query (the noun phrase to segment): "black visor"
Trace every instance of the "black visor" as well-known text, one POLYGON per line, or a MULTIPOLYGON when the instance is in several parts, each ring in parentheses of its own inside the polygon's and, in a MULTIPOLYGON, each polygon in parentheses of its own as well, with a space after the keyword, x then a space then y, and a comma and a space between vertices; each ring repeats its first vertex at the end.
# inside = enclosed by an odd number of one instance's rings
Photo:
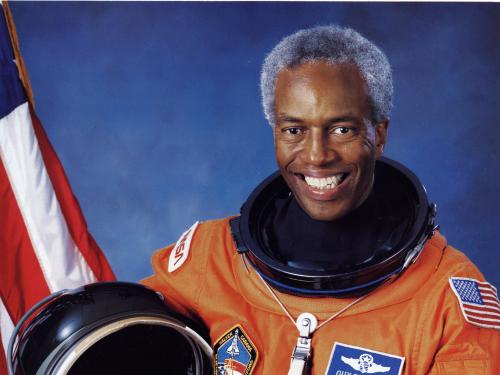
POLYGON ((277 200, 290 196, 291 192, 279 172, 274 173, 261 183, 252 193, 241 209, 241 217, 231 225, 240 252, 245 253, 249 262, 264 279, 278 289, 289 293, 303 295, 328 295, 341 297, 363 294, 377 286, 388 278, 401 272, 419 253, 424 243, 434 228, 435 205, 430 205, 424 188, 416 176, 404 166, 388 158, 382 158, 376 162, 375 172, 376 188, 380 193, 397 200, 396 205, 401 215, 401 219, 391 225, 391 232, 387 239, 373 245, 372 256, 369 261, 343 268, 331 266, 327 263, 319 264, 305 264, 286 262, 277 250, 273 248, 269 233, 270 219, 277 200))
POLYGON ((158 293, 142 285, 122 282, 91 284, 77 289, 60 292, 42 301, 22 318, 15 331, 18 337, 16 350, 9 351, 10 371, 19 374, 54 375, 68 374, 73 375, 94 374, 98 375, 125 374, 171 374, 175 375, 196 374, 207 374, 212 372, 212 352, 206 330, 199 323, 191 321, 170 310, 158 293))

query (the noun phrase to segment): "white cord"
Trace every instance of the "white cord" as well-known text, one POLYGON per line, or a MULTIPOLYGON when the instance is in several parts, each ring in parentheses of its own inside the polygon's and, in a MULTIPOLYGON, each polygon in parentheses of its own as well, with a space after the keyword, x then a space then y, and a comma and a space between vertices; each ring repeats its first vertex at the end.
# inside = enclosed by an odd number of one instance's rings
POLYGON ((322 327, 347 310, 351 307, 367 297, 370 293, 362 296, 353 301, 331 316, 316 327, 316 320, 315 316, 309 313, 304 313, 299 316, 296 322, 286 307, 281 301, 277 295, 259 273, 256 272, 266 288, 297 329, 299 333, 297 344, 293 350, 288 375, 303 375, 307 373, 307 363, 311 355, 311 338, 314 332, 322 327), (298 321, 303 318, 304 314, 309 321, 313 321, 315 322, 313 326, 309 324, 305 327, 298 321), (305 332, 301 332, 301 328, 306 328, 305 332))
MULTIPOLYGON (((317 326, 316 330, 317 330, 328 323, 347 310, 351 307, 367 297, 371 293, 369 293, 360 297, 349 304, 334 314, 317 326)), ((296 323, 292 316, 288 310, 265 280, 262 277, 257 271, 256 273, 262 281, 265 286, 288 317, 292 322, 295 327, 296 323)))
POLYGON ((283 303, 282 303, 274 292, 257 271, 256 273, 259 277, 272 296, 273 296, 276 301, 292 322, 293 325, 296 326, 295 321, 290 313, 286 308, 283 303))
POLYGON ((316 329, 317 330, 328 323, 335 318, 340 315, 351 307, 359 302, 368 296, 370 294, 365 294, 352 302, 324 321, 320 324, 318 326, 316 329))

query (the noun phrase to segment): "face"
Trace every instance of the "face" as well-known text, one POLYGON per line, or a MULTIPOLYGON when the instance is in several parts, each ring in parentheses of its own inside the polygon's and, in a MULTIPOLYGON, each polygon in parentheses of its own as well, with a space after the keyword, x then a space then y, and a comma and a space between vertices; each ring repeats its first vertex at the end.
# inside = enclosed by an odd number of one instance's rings
POLYGON ((297 67, 280 71, 276 80, 275 101, 276 125, 274 131, 275 150, 277 160, 281 173, 300 205, 311 218, 324 221, 331 221, 343 217, 361 204, 372 190, 375 160, 382 155, 386 137, 388 122, 384 121, 377 124, 370 123, 371 114, 366 85, 357 67, 349 64, 337 65, 329 65, 323 62, 315 62, 301 65, 297 67))

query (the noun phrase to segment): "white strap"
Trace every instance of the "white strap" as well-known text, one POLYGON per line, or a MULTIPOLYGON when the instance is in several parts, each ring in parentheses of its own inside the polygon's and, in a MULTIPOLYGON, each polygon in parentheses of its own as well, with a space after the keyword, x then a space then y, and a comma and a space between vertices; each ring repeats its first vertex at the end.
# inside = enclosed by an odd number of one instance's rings
POLYGON ((317 320, 315 316, 309 313, 302 313, 297 319, 296 326, 299 331, 299 335, 296 346, 295 346, 292 354, 290 367, 288 375, 305 375, 306 373, 307 362, 309 361, 311 354, 311 337, 317 326, 317 320))
POLYGON ((288 370, 288 375, 304 375, 305 363, 305 362, 306 361, 293 358, 292 358, 289 371, 288 370))

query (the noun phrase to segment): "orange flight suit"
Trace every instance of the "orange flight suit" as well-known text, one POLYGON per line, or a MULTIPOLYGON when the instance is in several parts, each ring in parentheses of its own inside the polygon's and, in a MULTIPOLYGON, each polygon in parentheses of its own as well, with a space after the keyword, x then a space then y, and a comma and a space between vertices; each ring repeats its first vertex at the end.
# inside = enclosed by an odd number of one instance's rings
MULTIPOLYGON (((492 328, 481 328, 465 321, 459 302, 450 285, 450 276, 484 280, 483 276, 465 255, 448 245, 443 235, 435 233, 416 262, 392 283, 381 286, 360 302, 314 332, 312 342, 313 349, 311 374, 325 374, 328 369, 334 343, 358 347, 405 358, 401 374, 448 374, 500 375, 500 330, 492 328)), ((256 351, 256 359, 247 374, 279 375, 288 373, 292 351, 297 341, 298 331, 265 287, 262 281, 251 267, 246 268, 242 256, 237 253, 231 234, 228 219, 202 222, 188 233, 189 241, 183 238, 171 255, 174 244, 158 251, 152 257, 154 274, 142 282, 161 292, 173 307, 183 314, 200 318, 209 328, 213 346, 236 326, 242 329, 256 351)), ((320 323, 354 300, 328 297, 302 297, 276 292, 295 320, 303 311, 314 314, 320 323)), ((328 374, 360 374, 354 370, 331 372, 328 374)), ((490 315, 500 321, 500 315, 490 315)))

